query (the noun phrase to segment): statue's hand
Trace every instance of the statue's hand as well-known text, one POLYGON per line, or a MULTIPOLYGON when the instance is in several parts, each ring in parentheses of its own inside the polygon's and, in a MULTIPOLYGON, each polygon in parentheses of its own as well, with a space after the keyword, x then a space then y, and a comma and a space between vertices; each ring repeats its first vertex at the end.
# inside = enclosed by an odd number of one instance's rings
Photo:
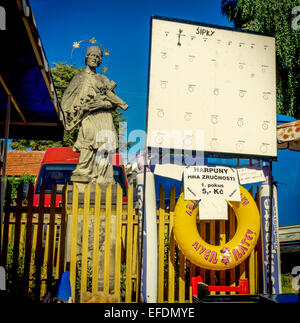
POLYGON ((89 103, 86 103, 82 104, 80 111, 82 113, 84 113, 90 110, 90 104, 89 103))
POLYGON ((97 108, 102 109, 111 109, 113 107, 112 103, 106 100, 96 99, 93 103, 93 109, 97 108))
POLYGON ((110 109, 114 106, 113 105, 110 101, 105 100, 104 103, 103 108, 106 109, 110 109))
POLYGON ((99 93, 102 95, 106 95, 106 94, 108 90, 107 86, 100 86, 102 87, 98 88, 99 89, 99 93))

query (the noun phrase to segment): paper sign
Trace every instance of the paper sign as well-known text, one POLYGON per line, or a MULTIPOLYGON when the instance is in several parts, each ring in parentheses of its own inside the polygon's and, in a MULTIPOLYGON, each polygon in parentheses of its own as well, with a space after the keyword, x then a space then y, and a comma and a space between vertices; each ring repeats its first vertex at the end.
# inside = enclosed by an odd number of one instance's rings
POLYGON ((158 164, 156 166, 155 164, 154 174, 165 177, 167 177, 180 181, 182 180, 182 176, 185 166, 173 164, 161 164, 163 165, 158 164))
POLYGON ((213 199, 207 199, 209 200, 204 200, 200 202, 199 203, 199 216, 200 220, 228 220, 227 203, 225 200, 220 199, 216 199, 212 200, 213 199))
POLYGON ((184 192, 185 200, 223 199, 224 200, 226 199, 230 201, 241 201, 240 194, 238 178, 236 169, 234 168, 222 166, 193 166, 185 169, 184 174, 184 192))
POLYGON ((243 168, 238 168, 237 170, 239 178, 240 184, 247 184, 252 183, 261 182, 265 181, 265 177, 262 169, 261 169, 257 167, 241 167, 243 168))

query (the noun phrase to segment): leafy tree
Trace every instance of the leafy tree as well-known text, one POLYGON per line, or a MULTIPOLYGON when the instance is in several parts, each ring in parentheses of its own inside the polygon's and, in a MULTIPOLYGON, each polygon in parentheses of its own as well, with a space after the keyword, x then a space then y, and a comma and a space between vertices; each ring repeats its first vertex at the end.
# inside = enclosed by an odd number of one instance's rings
POLYGON ((222 0, 221 9, 223 15, 227 16, 229 21, 234 23, 234 27, 255 31, 274 34, 276 39, 277 86, 277 112, 299 118, 300 116, 300 108, 299 95, 300 89, 299 85, 300 77, 299 68, 300 64, 299 51, 299 31, 293 29, 292 22, 295 17, 292 13, 292 9, 299 5, 299 0, 222 0))
POLYGON ((62 145, 61 141, 55 142, 57 141, 47 140, 37 140, 19 139, 13 139, 10 144, 11 148, 16 150, 20 150, 24 151, 28 149, 35 150, 43 151, 47 149, 49 147, 61 147, 62 145))
POLYGON ((26 173, 20 176, 7 176, 6 174, 6 181, 8 181, 10 183, 11 187, 11 196, 12 204, 15 204, 16 201, 18 188, 21 183, 26 184, 32 183, 33 185, 35 182, 35 176, 29 175, 26 171, 26 173))
MULTIPOLYGON (((40 140, 26 140, 24 139, 12 140, 10 145, 13 149, 20 150, 26 150, 29 148, 32 150, 45 150, 49 147, 65 147, 72 146, 77 138, 78 128, 74 127, 71 131, 65 131, 64 136, 62 141, 40 140)), ((67 87, 72 79, 77 73, 82 72, 85 68, 75 68, 73 63, 71 66, 63 62, 53 63, 54 67, 51 70, 54 83, 58 100, 60 102, 67 87)), ((118 133, 119 131, 119 123, 125 120, 127 118, 122 117, 122 112, 118 107, 112 114, 114 123, 118 133)))
POLYGON ((81 72, 85 69, 83 68, 75 68, 74 64, 70 65, 67 64, 63 62, 58 62, 60 63, 53 63, 54 67, 50 69, 52 70, 51 71, 54 82, 56 90, 56 92, 59 102, 61 102, 61 100, 66 89, 74 76, 80 72, 81 72))

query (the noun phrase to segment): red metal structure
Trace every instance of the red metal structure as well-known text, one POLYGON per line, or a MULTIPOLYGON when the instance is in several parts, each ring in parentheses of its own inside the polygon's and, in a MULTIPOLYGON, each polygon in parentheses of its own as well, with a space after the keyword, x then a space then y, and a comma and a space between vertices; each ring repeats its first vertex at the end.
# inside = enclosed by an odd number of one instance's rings
MULTIPOLYGON (((240 279, 239 281, 239 285, 237 286, 221 286, 209 285, 208 287, 208 291, 210 292, 214 291, 215 292, 235 292, 241 295, 248 294, 249 294, 249 288, 248 279, 240 279)), ((198 296, 198 284, 203 282, 203 280, 201 276, 191 277, 192 291, 192 295, 194 296, 198 296)))

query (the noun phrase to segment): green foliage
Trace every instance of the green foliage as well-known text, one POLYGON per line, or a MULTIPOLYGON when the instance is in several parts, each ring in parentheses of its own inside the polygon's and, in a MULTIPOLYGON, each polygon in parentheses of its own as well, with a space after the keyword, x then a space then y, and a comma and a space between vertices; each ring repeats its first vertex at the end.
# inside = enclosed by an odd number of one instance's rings
POLYGON ((10 183, 12 189, 11 194, 12 205, 16 203, 17 193, 18 188, 21 183, 26 184, 32 183, 33 185, 35 182, 35 176, 30 175, 26 173, 18 177, 12 176, 6 176, 6 180, 10 183))
POLYGON ((51 70, 52 75, 56 90, 57 97, 59 102, 61 102, 64 93, 69 84, 74 76, 84 70, 84 68, 75 68, 74 64, 70 65, 64 62, 61 62, 57 63, 53 63, 54 66, 51 70))
POLYGON ((120 295, 122 303, 124 300, 125 302, 126 286, 126 264, 121 264, 121 269, 120 286, 120 295))
MULTIPOLYGON (((13 257, 14 259, 14 248, 12 240, 8 243, 7 254, 6 274, 7 282, 7 292, 15 296, 21 297, 21 298, 33 301, 35 300, 35 267, 33 264, 31 275, 32 282, 28 290, 24 290, 25 274, 24 268, 25 262, 25 238, 26 236, 24 232, 23 238, 22 236, 20 246, 18 253, 18 259, 17 268, 14 268, 13 257)), ((34 263, 34 253, 33 250, 31 256, 34 263)))
POLYGON ((285 273, 281 275, 282 293, 284 294, 297 293, 298 291, 293 288, 292 285, 292 281, 294 278, 294 276, 290 273, 285 273))
MULTIPOLYGON (((75 287, 75 300, 76 302, 80 302, 80 290, 81 286, 82 266, 82 256, 81 252, 77 255, 76 270, 77 268, 75 287)), ((90 257, 88 257, 87 264, 87 291, 92 292, 92 271, 93 273, 92 266, 92 258, 90 257)), ((78 244, 78 246, 81 246, 81 244, 78 244)))
POLYGON ((38 140, 18 139, 13 139, 10 144, 10 145, 12 149, 26 151, 29 147, 32 151, 33 150, 45 151, 48 147, 60 147, 62 146, 61 141, 57 142, 50 140, 38 140))
POLYGON ((277 80, 277 112, 295 117, 300 119, 299 85, 300 77, 299 64, 300 66, 299 49, 299 31, 292 29, 292 20, 296 17, 292 15, 292 9, 300 4, 298 0, 284 0, 280 1, 276 0, 222 0, 221 7, 222 14, 228 17, 229 21, 234 23, 234 27, 255 31, 274 34, 276 39, 277 80))

